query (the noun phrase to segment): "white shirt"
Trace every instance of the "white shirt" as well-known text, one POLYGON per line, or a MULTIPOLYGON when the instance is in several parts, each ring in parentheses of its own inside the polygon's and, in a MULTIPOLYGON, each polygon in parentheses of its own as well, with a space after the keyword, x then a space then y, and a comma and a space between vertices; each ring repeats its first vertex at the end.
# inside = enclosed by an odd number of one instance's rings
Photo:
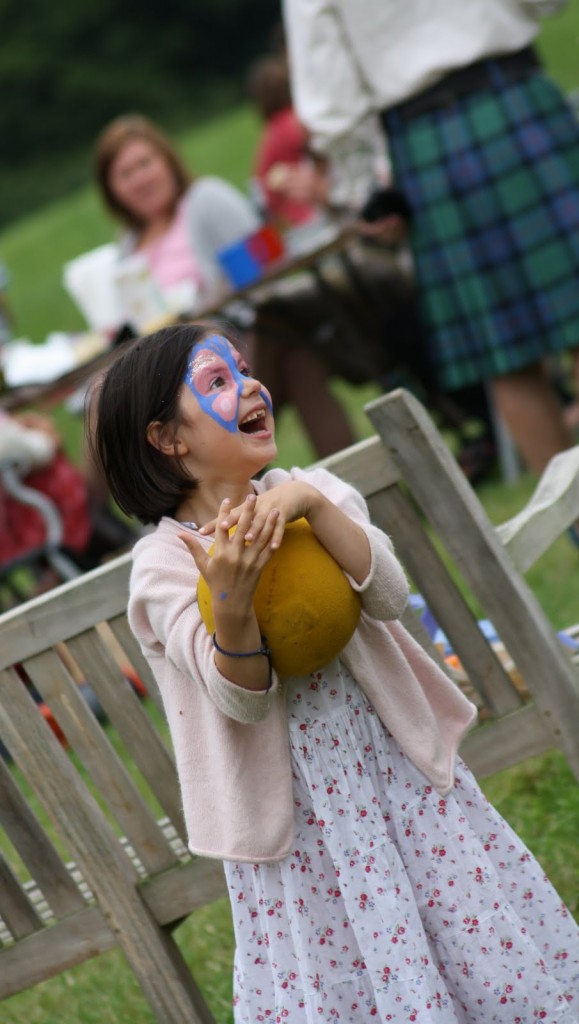
POLYGON ((289 51, 294 105, 300 118, 311 133, 313 148, 334 158, 344 159, 352 149, 352 132, 367 138, 369 119, 375 113, 407 99, 435 83, 448 72, 488 56, 516 51, 530 44, 538 32, 537 17, 562 7, 567 0, 284 0, 284 15, 289 51), (340 153, 340 141, 350 136, 350 143, 340 153))

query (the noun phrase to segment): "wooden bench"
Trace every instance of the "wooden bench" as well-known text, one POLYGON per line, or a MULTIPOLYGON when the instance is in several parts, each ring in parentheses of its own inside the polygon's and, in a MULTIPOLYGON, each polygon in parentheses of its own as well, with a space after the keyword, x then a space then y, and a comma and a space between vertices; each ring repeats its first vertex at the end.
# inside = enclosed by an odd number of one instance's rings
MULTIPOLYGON (((186 915, 225 893, 221 864, 187 854, 177 784, 156 688, 128 627, 125 616, 130 556, 125 556, 0 617, 0 734, 20 771, 0 759, 0 823, 18 857, 17 865, 0 853, 0 998, 5 998, 115 946, 120 947, 160 1024, 209 1024, 213 1019, 171 932, 186 915), (52 710, 71 750, 60 743, 22 681, 17 663, 52 710), (76 686, 71 663, 90 681, 109 723, 101 726, 76 686), (128 660, 149 687, 150 699, 141 702, 119 666, 128 660), (18 782, 21 771, 35 796, 29 801, 18 782)), ((325 461, 332 470, 356 485, 368 501, 373 519, 390 533, 410 576, 450 640, 486 719, 467 739, 462 753, 481 776, 553 747, 560 748, 579 777, 579 673, 521 576, 535 556, 579 514, 579 448, 566 454, 528 511, 500 530, 494 529, 422 406, 402 390, 373 402, 367 411, 379 435, 325 461), (488 618, 492 620, 527 688, 523 696, 494 650, 482 634, 439 550, 443 545, 488 618)), ((414 610, 407 610, 406 622, 439 658, 414 610)))

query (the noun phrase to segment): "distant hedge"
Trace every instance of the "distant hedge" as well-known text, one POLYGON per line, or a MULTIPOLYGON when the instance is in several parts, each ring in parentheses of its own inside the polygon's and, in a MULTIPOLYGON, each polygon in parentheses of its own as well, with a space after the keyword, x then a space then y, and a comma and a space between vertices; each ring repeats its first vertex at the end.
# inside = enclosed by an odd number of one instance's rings
POLYGON ((0 226, 86 179, 88 150, 99 130, 109 119, 126 110, 139 110, 161 120, 168 127, 190 123, 242 98, 245 69, 250 61, 269 47, 272 33, 280 18, 279 4, 270 0, 127 0, 104 0, 91 4, 80 4, 75 0, 0 0, 0 226))

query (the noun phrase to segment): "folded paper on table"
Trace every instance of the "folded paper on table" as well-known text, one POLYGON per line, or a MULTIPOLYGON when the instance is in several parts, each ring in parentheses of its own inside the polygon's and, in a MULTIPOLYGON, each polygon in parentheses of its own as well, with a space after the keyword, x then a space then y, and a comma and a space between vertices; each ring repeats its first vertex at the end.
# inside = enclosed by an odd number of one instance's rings
POLYGON ((109 342, 106 335, 96 332, 89 332, 73 335, 62 332, 50 333, 43 344, 35 344, 25 339, 17 339, 4 346, 1 353, 1 359, 5 382, 8 387, 19 387, 24 385, 50 383, 79 366, 87 363, 108 348, 109 342))
POLYGON ((143 253, 135 253, 117 262, 114 272, 114 280, 121 312, 119 323, 127 323, 139 333, 147 332, 151 326, 166 317, 170 312, 166 299, 151 272, 149 262, 143 253))
POLYGON ((65 264, 63 271, 63 280, 64 286, 79 309, 91 329, 98 331, 115 331, 122 322, 122 315, 115 276, 115 272, 118 261, 118 246, 113 243, 108 243, 84 253, 65 264))

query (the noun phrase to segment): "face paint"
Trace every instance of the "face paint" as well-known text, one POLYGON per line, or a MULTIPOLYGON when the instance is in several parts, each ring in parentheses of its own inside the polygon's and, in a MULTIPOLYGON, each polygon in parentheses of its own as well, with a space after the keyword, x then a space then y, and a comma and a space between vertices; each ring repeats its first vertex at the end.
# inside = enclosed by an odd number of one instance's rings
MULTIPOLYGON (((221 426, 232 433, 238 430, 239 405, 241 396, 249 375, 241 372, 235 353, 226 339, 218 335, 211 335, 193 347, 184 381, 198 400, 200 407, 221 426)), ((272 410, 271 399, 267 390, 262 387, 258 393, 271 413, 272 410)))

